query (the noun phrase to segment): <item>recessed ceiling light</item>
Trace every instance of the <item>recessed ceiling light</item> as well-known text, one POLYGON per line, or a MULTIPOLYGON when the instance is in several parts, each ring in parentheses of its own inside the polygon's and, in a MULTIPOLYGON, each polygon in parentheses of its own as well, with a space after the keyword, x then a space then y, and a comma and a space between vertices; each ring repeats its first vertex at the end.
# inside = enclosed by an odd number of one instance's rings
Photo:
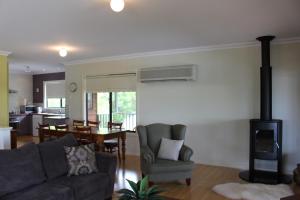
POLYGON ((110 3, 111 9, 116 12, 119 12, 123 10, 125 5, 125 4, 124 0, 111 0, 110 3))
POLYGON ((62 57, 66 57, 68 53, 66 48, 61 48, 59 51, 59 55, 62 57))
POLYGON ((31 73, 32 72, 30 68, 30 66, 26 66, 25 69, 26 74, 27 73, 31 73))

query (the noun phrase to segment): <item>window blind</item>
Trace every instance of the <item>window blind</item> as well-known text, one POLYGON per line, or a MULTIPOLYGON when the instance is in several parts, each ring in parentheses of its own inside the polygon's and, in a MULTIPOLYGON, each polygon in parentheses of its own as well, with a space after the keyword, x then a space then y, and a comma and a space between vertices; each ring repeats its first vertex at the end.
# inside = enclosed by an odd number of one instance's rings
POLYGON ((128 73, 126 74, 111 74, 107 75, 87 76, 86 79, 86 86, 87 92, 114 92, 131 91, 135 91, 136 89, 136 74, 134 73, 128 73))
POLYGON ((65 81, 63 80, 59 80, 61 81, 49 81, 45 82, 45 94, 46 98, 65 98, 65 81))

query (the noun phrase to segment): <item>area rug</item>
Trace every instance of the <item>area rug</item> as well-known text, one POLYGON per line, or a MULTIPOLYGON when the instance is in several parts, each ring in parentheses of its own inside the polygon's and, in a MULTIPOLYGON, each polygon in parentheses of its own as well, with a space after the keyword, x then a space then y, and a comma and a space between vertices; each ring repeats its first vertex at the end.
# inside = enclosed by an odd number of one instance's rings
POLYGON ((236 200, 280 200, 281 198, 293 195, 293 191, 291 189, 288 185, 281 184, 277 185, 253 184, 228 183, 227 183, 226 184, 222 184, 214 186, 212 190, 218 194, 223 196, 229 199, 236 200))

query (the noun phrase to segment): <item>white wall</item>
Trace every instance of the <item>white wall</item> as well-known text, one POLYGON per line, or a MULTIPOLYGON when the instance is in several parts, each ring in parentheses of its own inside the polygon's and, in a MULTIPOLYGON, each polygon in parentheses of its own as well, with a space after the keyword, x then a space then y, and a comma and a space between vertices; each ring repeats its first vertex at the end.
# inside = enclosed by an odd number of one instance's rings
POLYGON ((16 109, 20 110, 18 109, 21 107, 19 106, 24 104, 24 99, 26 98, 28 103, 32 103, 33 93, 33 86, 32 75, 22 74, 18 74, 10 73, 9 76, 9 89, 16 90, 17 92, 18 93, 10 94, 9 95, 9 111, 12 111, 16 109))
MULTIPOLYGON (((137 98, 138 104, 137 112, 138 124, 147 124, 155 122, 173 123, 182 123, 187 125, 186 143, 194 149, 195 153, 193 158, 196 162, 201 163, 234 167, 244 169, 248 168, 249 138, 249 119, 259 117, 259 81, 260 47, 251 47, 209 51, 172 55, 145 57, 112 61, 106 61, 90 64, 75 65, 66 67, 66 83, 77 82, 80 89, 75 93, 67 92, 67 103, 69 107, 70 118, 82 118, 84 111, 83 107, 85 86, 84 76, 88 75, 129 72, 134 72, 140 67, 149 67, 188 64, 195 64, 199 65, 198 80, 194 82, 169 82, 147 83, 137 83, 137 98)), ((273 87, 273 117, 284 119, 283 138, 285 161, 285 170, 290 172, 300 160, 300 148, 297 142, 300 138, 300 105, 300 44, 292 44, 272 45, 273 87)), ((128 140, 128 153, 138 153, 138 143, 136 137, 130 136, 128 140)))

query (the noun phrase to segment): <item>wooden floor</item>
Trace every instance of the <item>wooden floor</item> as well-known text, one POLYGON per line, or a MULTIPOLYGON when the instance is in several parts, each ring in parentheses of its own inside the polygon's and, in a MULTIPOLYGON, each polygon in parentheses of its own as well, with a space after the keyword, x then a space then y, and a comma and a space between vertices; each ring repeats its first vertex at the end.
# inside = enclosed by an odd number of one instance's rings
MULTIPOLYGON (((197 164, 192 176, 192 183, 190 187, 186 186, 185 182, 157 183, 164 191, 163 196, 170 197, 181 200, 225 200, 226 198, 220 196, 214 193, 211 189, 214 185, 219 184, 231 182, 242 182, 238 177, 239 170, 230 168, 213 166, 203 165, 197 164)), ((130 188, 126 180, 127 179, 134 181, 136 181, 141 178, 141 173, 139 169, 139 156, 126 156, 126 162, 118 167, 115 186, 115 191, 116 191, 122 188, 130 188)), ((18 138, 18 147, 28 142, 33 142, 38 143, 38 137, 23 136, 18 138)), ((298 193, 300 187, 290 186, 298 193)))

